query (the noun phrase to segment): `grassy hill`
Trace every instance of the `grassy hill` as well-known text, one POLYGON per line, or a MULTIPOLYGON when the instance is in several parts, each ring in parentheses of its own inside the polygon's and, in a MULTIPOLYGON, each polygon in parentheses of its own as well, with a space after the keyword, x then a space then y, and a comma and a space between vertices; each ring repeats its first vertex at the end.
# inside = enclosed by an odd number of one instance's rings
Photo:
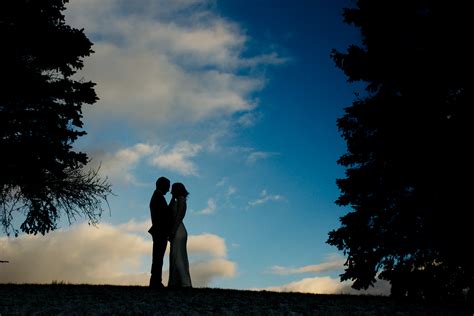
POLYGON ((203 288, 184 290, 175 290, 153 291, 146 287, 136 286, 76 285, 57 284, 45 285, 28 285, 0 284, 0 315, 164 315, 451 315, 474 315, 468 307, 459 305, 398 302, 387 297, 339 295, 321 295, 294 293, 282 293, 203 288))

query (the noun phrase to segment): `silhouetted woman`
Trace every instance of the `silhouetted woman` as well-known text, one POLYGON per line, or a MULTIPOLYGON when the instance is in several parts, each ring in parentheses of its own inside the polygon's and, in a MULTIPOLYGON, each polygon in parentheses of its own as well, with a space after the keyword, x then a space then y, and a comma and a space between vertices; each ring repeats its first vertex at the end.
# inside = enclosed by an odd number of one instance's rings
POLYGON ((183 222, 186 213, 188 192, 182 183, 173 183, 171 190, 172 197, 169 206, 171 211, 172 217, 171 229, 169 238, 170 242, 170 266, 168 287, 174 288, 185 287, 192 287, 192 285, 189 270, 189 263, 187 253, 187 232, 183 222))

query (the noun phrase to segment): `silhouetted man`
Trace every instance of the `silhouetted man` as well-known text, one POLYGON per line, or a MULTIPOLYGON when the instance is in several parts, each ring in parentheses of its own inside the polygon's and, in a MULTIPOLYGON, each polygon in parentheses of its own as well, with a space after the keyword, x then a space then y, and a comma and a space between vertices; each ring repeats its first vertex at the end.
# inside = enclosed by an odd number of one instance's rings
POLYGON ((170 188, 170 180, 164 177, 160 177, 156 182, 156 188, 150 200, 150 209, 152 225, 148 232, 153 236, 153 245, 152 262, 150 284, 151 288, 161 289, 165 287, 162 283, 162 273, 163 259, 167 245, 167 241, 170 228, 170 215, 165 197, 164 197, 170 188))

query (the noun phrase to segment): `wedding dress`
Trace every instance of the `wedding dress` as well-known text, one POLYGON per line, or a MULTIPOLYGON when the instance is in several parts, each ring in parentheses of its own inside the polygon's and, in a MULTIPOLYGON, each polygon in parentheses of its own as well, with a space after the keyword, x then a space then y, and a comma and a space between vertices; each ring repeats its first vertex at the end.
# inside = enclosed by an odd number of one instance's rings
POLYGON ((171 232, 175 235, 170 242, 170 259, 169 278, 168 287, 192 287, 191 279, 189 271, 189 264, 187 252, 187 231, 182 221, 186 212, 186 198, 181 196, 173 199, 170 206, 172 214, 174 220, 171 232))

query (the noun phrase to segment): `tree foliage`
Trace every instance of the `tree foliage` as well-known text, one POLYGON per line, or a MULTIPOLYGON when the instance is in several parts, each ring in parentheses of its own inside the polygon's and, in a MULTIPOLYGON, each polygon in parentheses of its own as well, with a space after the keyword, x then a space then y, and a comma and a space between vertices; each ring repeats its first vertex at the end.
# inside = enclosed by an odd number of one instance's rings
POLYGON ((393 295, 428 299, 461 297, 468 292, 472 298, 474 282, 474 266, 469 258, 472 238, 470 216, 472 212, 471 188, 472 162, 469 145, 473 141, 472 120, 468 109, 473 103, 473 60, 470 47, 471 32, 471 12, 466 1, 358 0, 354 7, 344 9, 344 21, 361 29, 362 46, 352 45, 343 53, 334 50, 331 55, 338 68, 342 69, 350 81, 366 81, 366 92, 345 109, 345 115, 338 119, 338 127, 347 145, 347 152, 337 162, 346 168, 345 178, 336 180, 341 193, 336 204, 350 207, 351 211, 340 219, 342 225, 329 233, 328 243, 335 246, 347 255, 346 268, 340 279, 354 281, 353 288, 365 289, 372 285, 377 277, 390 281, 393 295))
POLYGON ((62 211, 66 214, 70 223, 78 215, 84 215, 92 224, 97 222, 103 210, 101 204, 112 191, 107 181, 98 177, 97 171, 84 169, 89 160, 85 153, 74 151, 72 145, 78 138, 86 134, 82 129, 82 104, 94 104, 98 99, 94 90, 94 82, 73 79, 73 75, 83 67, 83 59, 92 53, 92 44, 82 30, 72 28, 65 23, 63 12, 67 0, 7 0, 0 3, 0 37, 2 44, 0 51, 0 147, 1 151, 0 160, 0 221, 6 233, 17 231, 12 224, 13 218, 23 213, 25 219, 19 228, 26 233, 46 233, 56 228, 62 211))

